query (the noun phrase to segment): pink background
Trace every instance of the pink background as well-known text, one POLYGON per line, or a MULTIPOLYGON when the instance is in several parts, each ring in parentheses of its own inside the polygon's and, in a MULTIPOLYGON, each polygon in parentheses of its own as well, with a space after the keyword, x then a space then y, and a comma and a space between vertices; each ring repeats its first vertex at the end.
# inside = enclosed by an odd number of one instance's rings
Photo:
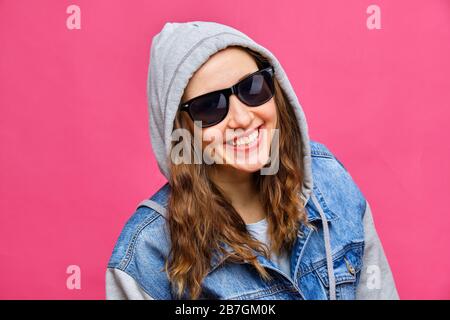
POLYGON ((272 51, 282 63, 306 112, 312 139, 325 143, 347 167, 369 201, 402 299, 450 299, 450 220, 447 200, 450 187, 450 150, 448 125, 450 116, 450 1, 241 1, 30 1, 2 0, 0 7, 0 299, 103 299, 105 268, 115 242, 124 224, 139 202, 153 194, 166 181, 158 169, 149 143, 146 80, 151 39, 167 21, 176 22, 199 20, 216 21, 238 28, 272 51), (74 3, 81 7, 81 30, 69 30, 66 26, 66 7, 74 3), (66 268, 72 263, 81 267, 81 290, 66 289, 66 268), (373 3, 381 8, 381 30, 369 30, 366 26, 366 8, 373 3))

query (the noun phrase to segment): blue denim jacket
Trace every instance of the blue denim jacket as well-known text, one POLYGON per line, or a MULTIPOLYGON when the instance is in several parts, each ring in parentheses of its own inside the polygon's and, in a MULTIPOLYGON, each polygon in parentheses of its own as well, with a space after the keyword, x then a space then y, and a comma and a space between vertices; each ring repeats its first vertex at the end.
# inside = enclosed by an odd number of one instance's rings
MULTIPOLYGON (((285 274, 275 263, 258 254, 258 261, 274 276, 266 283, 249 263, 221 263, 218 258, 211 261, 211 269, 203 282, 201 299, 334 299, 399 299, 392 275, 374 226, 369 205, 365 198, 345 168, 329 150, 325 145, 311 141, 312 170, 314 183, 312 193, 306 205, 308 220, 316 226, 316 230, 301 225, 293 249, 290 254, 290 264, 291 274, 285 274)), ((176 299, 163 267, 171 245, 165 218, 165 213, 170 187, 167 182, 152 197, 141 202, 136 211, 125 225, 116 243, 107 267, 106 280, 106 299, 176 299)))

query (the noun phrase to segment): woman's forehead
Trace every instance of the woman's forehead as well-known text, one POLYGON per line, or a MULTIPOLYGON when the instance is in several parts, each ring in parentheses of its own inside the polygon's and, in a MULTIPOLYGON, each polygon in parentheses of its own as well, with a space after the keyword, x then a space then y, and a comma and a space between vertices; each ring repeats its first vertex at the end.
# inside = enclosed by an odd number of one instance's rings
POLYGON ((258 67, 253 57, 243 49, 227 48, 213 55, 196 71, 189 81, 185 91, 184 100, 188 100, 196 96, 217 90, 230 87, 246 76, 258 70, 258 67))

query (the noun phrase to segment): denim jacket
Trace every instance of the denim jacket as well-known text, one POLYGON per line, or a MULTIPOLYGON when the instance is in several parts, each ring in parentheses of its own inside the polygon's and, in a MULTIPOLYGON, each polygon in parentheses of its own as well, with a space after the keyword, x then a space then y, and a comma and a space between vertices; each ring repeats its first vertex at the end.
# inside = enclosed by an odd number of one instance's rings
MULTIPOLYGON (((272 280, 265 282, 250 264, 225 262, 221 264, 219 258, 211 260, 211 269, 203 281, 201 299, 276 299, 280 300, 329 299, 399 299, 392 274, 374 225, 370 206, 346 169, 325 145, 310 140, 313 182, 312 192, 306 204, 308 219, 317 228, 314 229, 301 225, 290 256, 290 264, 291 274, 286 274, 273 262, 260 255, 256 259, 273 275, 272 280)), ((139 204, 136 211, 126 223, 115 245, 107 266, 106 277, 106 299, 175 299, 174 291, 163 268, 170 248, 170 240, 165 217, 170 186, 167 182, 152 196, 139 204)))

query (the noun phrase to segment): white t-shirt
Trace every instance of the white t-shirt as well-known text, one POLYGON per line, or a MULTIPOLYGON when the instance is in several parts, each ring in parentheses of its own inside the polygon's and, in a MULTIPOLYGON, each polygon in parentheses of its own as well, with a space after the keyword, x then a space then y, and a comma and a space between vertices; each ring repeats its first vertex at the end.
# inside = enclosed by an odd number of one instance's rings
MULTIPOLYGON (((266 218, 261 220, 254 223, 246 224, 248 231, 258 240, 263 243, 267 244, 270 249, 270 245, 268 242, 267 232, 268 230, 268 223, 266 218)), ((286 275, 290 277, 290 258, 287 252, 283 251, 283 253, 279 256, 272 252, 271 258, 272 262, 274 262, 286 275)))

